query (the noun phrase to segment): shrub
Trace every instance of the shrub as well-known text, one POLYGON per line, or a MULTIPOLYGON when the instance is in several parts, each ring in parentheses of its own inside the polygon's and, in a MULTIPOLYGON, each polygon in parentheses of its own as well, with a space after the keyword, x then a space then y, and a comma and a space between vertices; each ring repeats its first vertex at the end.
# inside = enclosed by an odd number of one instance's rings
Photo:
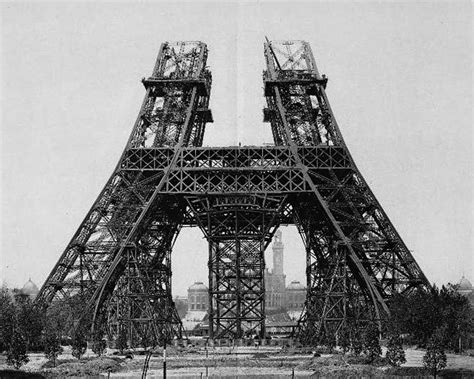
POLYGON ((350 346, 352 351, 355 355, 359 355, 363 352, 364 348, 363 344, 363 340, 360 326, 353 322, 352 322, 347 325, 348 331, 350 338, 350 346))
POLYGON ((369 324, 365 330, 364 341, 364 346, 368 359, 369 363, 373 363, 376 358, 380 357, 382 353, 380 345, 379 337, 379 333, 378 329, 375 324, 369 324))
POLYGON ((340 331, 339 338, 339 344, 342 349, 344 354, 349 350, 350 346, 350 332, 347 326, 344 325, 341 329, 340 331))
POLYGON ((43 340, 42 338, 44 323, 42 310, 34 305, 30 299, 27 298, 17 302, 16 307, 16 326, 26 342, 27 350, 42 351, 43 347, 43 340))
POLYGON ((100 357, 101 356, 106 352, 106 342, 103 338, 103 337, 102 333, 98 332, 96 332, 93 337, 92 346, 92 350, 96 355, 100 357))
POLYGON ((15 307, 6 287, 1 287, 0 290, 0 352, 8 350, 11 343, 12 337, 14 333, 15 323, 15 307))
POLYGON ((336 338, 335 334, 331 331, 328 331, 330 332, 326 334, 325 341, 324 345, 328 348, 329 352, 329 353, 333 353, 334 349, 336 346, 336 338))
POLYGON ((447 330, 445 343, 444 347, 455 350, 459 350, 459 340, 468 338, 472 326, 471 313, 471 307, 467 298, 457 293, 457 287, 449 284, 440 288, 435 287, 428 289, 420 288, 406 294, 401 294, 395 295, 391 302, 390 307, 391 315, 390 324, 402 334, 406 334, 409 341, 420 346, 425 347, 428 343, 435 330, 444 326, 447 330))
POLYGON ((53 366, 56 367, 56 360, 60 353, 61 354, 63 350, 60 344, 60 339, 58 335, 54 332, 50 331, 46 331, 46 334, 44 338, 44 351, 45 355, 48 360, 53 362, 53 366))
POLYGON ((22 335, 18 331, 14 331, 9 348, 7 355, 7 365, 14 366, 17 370, 24 364, 26 364, 29 360, 27 353, 27 345, 26 341, 22 335))
POLYGON ((402 344, 400 336, 393 334, 395 335, 390 335, 387 347, 386 357, 391 366, 397 367, 406 362, 405 353, 402 344))
POLYGON ((363 352, 364 348, 362 339, 360 335, 358 334, 357 334, 353 336, 352 341, 352 349, 355 355, 359 355, 363 352))
POLYGON ((74 333, 71 343, 72 353, 73 356, 78 359, 81 359, 82 355, 86 352, 87 348, 87 343, 86 338, 84 334, 81 330, 76 330, 74 333))
POLYGON ((426 368, 431 371, 432 375, 436 378, 438 371, 446 367, 447 362, 447 358, 444 349, 444 343, 445 338, 446 330, 445 328, 438 328, 433 334, 429 341, 426 353, 423 358, 423 363, 426 368))
POLYGON ((120 328, 119 334, 118 334, 116 342, 116 349, 118 349, 121 354, 122 354, 125 349, 127 349, 128 345, 127 344, 127 335, 125 329, 126 328, 120 328))

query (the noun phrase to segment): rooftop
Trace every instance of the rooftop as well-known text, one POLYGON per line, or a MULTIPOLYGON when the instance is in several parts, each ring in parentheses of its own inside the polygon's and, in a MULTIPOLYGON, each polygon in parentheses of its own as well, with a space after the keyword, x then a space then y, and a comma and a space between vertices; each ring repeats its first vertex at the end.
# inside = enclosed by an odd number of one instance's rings
POLYGON ((301 283, 299 282, 301 281, 293 281, 287 286, 287 290, 302 290, 306 289, 306 286, 301 283))
POLYGON ((473 286, 471 282, 463 276, 462 277, 458 285, 458 290, 463 291, 471 291, 473 290, 473 286))
POLYGON ((39 292, 39 290, 35 283, 31 281, 31 279, 30 278, 26 284, 22 287, 21 292, 26 295, 31 295, 36 296, 39 292))
POLYGON ((188 288, 188 291, 208 291, 208 287, 206 286, 205 286, 203 282, 196 282, 188 288))

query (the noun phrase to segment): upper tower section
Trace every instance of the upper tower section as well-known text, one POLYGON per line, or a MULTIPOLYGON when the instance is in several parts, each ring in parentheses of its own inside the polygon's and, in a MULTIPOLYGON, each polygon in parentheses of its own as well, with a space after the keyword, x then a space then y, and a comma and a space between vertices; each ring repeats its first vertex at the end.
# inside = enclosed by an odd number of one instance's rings
POLYGON ((137 121, 127 147, 132 148, 150 148, 184 146, 201 146, 205 129, 205 123, 213 121, 211 112, 208 107, 212 80, 211 73, 206 67, 208 52, 206 44, 201 42, 166 42, 161 45, 155 65, 151 76, 142 80, 147 92, 137 121))
POLYGON ((268 79, 293 79, 297 78, 302 79, 310 79, 315 78, 321 80, 310 46, 306 41, 295 40, 291 41, 269 41, 267 40, 265 44, 265 55, 267 66, 266 74, 268 75, 268 79))
POLYGON ((210 76, 210 72, 206 68, 208 52, 207 45, 202 42, 195 41, 187 42, 184 41, 180 42, 166 42, 162 44, 157 59, 152 75, 151 79, 179 79, 183 80, 196 79, 203 79, 210 76))
POLYGON ((311 48, 306 41, 267 41, 264 46, 266 69, 263 74, 265 96, 267 100, 267 106, 264 110, 264 121, 271 123, 272 131, 275 145, 288 145, 295 144, 299 146, 332 145, 343 144, 342 139, 329 106, 325 93, 327 78, 319 73, 311 48))

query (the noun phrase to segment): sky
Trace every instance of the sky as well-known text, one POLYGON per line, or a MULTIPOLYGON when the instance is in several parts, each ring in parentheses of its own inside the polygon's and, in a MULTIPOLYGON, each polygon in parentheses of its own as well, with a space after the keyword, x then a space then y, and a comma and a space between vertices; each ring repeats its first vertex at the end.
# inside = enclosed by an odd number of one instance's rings
MULTIPOLYGON (((240 2, 149 2, 1 3, 0 81, 1 139, 1 183, 0 280, 11 286, 21 286, 30 278, 40 286, 58 259, 115 167, 131 131, 145 92, 140 80, 150 74, 160 45, 163 41, 198 40, 208 43, 209 64, 213 77, 211 100, 214 122, 208 126, 204 140, 205 146, 258 145, 272 141, 269 125, 262 122, 263 95, 262 72, 264 68, 263 45, 265 36, 274 40, 301 39, 310 42, 320 71, 329 77, 327 94, 345 140, 356 163, 377 198, 430 281, 439 284, 458 282, 463 274, 474 283, 473 248, 473 212, 472 91, 472 4, 466 1, 446 2, 240 2)), ((183 295, 194 281, 207 282, 207 245, 199 229, 183 229, 176 243, 172 257, 173 295, 183 295)), ((304 249, 294 227, 283 228, 287 281, 304 279, 304 249)), ((267 266, 271 268, 271 257, 267 251, 267 266)))

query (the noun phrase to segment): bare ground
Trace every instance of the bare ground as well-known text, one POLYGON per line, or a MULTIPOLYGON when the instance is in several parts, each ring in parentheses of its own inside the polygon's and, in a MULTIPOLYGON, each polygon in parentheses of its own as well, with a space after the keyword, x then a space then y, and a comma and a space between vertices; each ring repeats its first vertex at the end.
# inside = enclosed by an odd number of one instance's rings
MULTIPOLYGON (((422 360, 425 350, 410 348, 405 349, 407 361, 401 368, 392 369, 387 366, 373 366, 362 363, 341 354, 330 355, 325 353, 320 357, 313 357, 309 350, 287 349, 279 347, 241 347, 235 348, 221 347, 219 348, 209 348, 207 358, 205 348, 167 349, 167 376, 178 378, 205 378, 207 369, 207 376, 217 378, 290 378, 294 372, 295 377, 386 377, 390 374, 392 378, 405 376, 428 377, 422 368, 422 360)), ((53 368, 40 352, 29 354, 30 362, 21 369, 29 373, 38 372, 47 377, 83 377, 94 378, 110 376, 112 378, 141 378, 145 355, 134 354, 132 359, 116 355, 110 349, 105 357, 97 358, 89 351, 80 362, 71 356, 69 347, 65 347, 63 354, 59 357, 57 367, 53 368)), ((453 378, 474 378, 474 356, 448 354, 448 367, 440 377, 453 378)), ((161 351, 157 351, 151 358, 147 378, 161 378, 163 370, 161 351)), ((4 355, 0 355, 0 377, 12 377, 1 371, 7 368, 4 355)))

